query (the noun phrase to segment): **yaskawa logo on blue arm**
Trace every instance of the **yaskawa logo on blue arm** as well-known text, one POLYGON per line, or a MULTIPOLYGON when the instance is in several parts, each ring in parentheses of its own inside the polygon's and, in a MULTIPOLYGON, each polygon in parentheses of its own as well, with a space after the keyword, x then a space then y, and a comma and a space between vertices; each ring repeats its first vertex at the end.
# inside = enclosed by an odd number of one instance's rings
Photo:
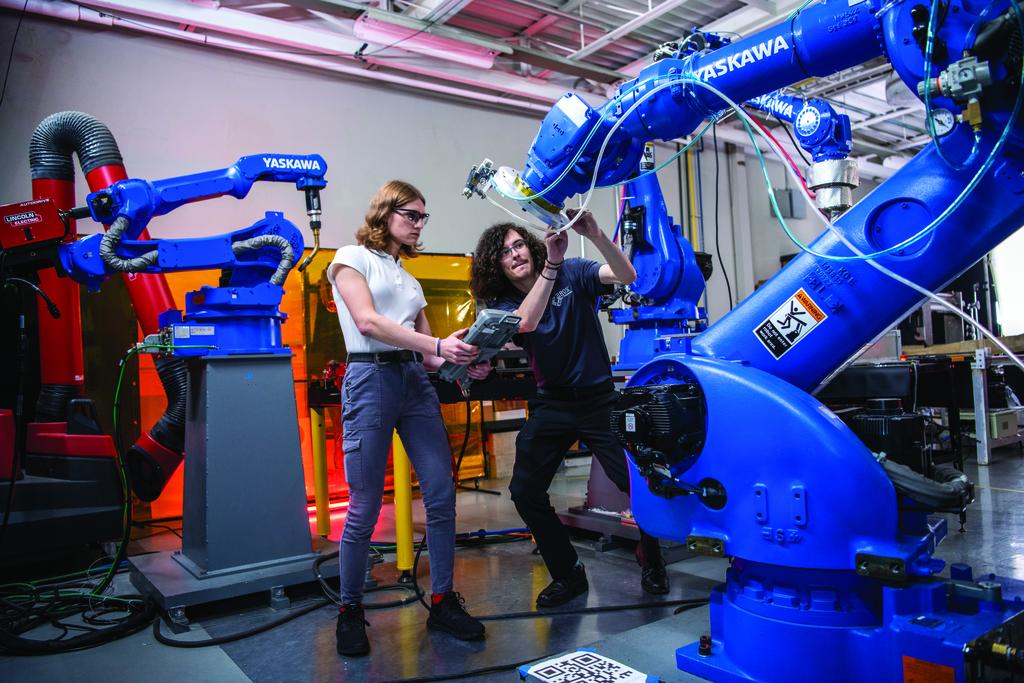
POLYGON ((792 49, 781 35, 773 39, 728 56, 700 69, 697 74, 698 79, 706 81, 733 71, 766 58, 783 50, 792 49))
POLYGON ((300 158, 276 157, 263 157, 263 161, 268 168, 292 170, 322 170, 319 163, 316 159, 300 158))

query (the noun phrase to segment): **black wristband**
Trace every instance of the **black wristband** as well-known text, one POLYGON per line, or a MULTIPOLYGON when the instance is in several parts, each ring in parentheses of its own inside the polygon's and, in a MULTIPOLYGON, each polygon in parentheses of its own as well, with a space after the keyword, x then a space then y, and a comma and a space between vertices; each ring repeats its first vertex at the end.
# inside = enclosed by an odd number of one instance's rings
POLYGON ((558 278, 549 278, 543 275, 543 273, 541 273, 540 276, 542 278, 549 281, 554 281, 558 278))
POLYGON ((564 261, 564 259, 556 264, 547 259, 545 259, 545 263, 546 263, 548 267, 550 267, 554 269, 559 269, 562 265, 564 261))

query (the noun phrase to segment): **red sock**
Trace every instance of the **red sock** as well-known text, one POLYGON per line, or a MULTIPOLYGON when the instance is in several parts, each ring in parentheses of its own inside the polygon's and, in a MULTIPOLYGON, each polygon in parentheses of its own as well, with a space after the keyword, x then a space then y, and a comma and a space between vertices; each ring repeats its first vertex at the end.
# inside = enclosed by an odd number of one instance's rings
POLYGON ((432 594, 432 604, 439 604, 442 600, 445 594, 432 594))

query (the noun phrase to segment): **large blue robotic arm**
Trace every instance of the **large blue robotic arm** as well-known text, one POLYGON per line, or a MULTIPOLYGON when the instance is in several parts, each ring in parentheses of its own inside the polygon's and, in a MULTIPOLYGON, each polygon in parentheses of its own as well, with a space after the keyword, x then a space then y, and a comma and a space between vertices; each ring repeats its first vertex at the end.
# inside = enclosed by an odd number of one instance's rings
POLYGON ((692 133, 705 119, 713 118, 730 105, 719 94, 740 103, 814 76, 824 76, 883 55, 882 30, 876 16, 878 2, 857 2, 828 2, 808 8, 785 23, 712 51, 664 59, 644 69, 637 78, 620 86, 610 102, 595 110, 574 93, 563 96, 546 116, 530 148, 524 172, 510 176, 502 190, 530 201, 523 206, 546 221, 558 221, 557 212, 566 199, 588 189, 595 178, 598 187, 626 181, 641 157, 644 143, 656 139, 670 140, 692 133))
MULTIPOLYGON (((997 658, 1002 635, 1024 626, 1024 604, 1019 583, 972 582, 970 570, 958 567, 951 580, 934 579, 945 563, 934 558, 935 546, 946 536, 946 520, 929 513, 964 507, 971 497, 963 474, 936 466, 906 474, 895 451, 886 457, 810 394, 898 320, 1024 225, 1024 136, 1017 117, 1022 105, 1020 8, 1008 2, 938 2, 929 6, 894 0, 826 0, 765 31, 712 51, 660 60, 618 90, 611 103, 594 110, 572 93, 559 100, 541 125, 521 174, 502 168, 489 181, 552 226, 562 226, 564 200, 592 187, 630 180, 647 141, 685 136, 729 106, 884 55, 910 89, 929 99, 933 115, 957 116, 928 148, 835 221, 805 251, 722 319, 693 338, 656 338, 671 348, 650 347, 648 361, 633 374, 612 417, 612 430, 630 453, 632 510, 640 526, 651 535, 685 542, 691 552, 733 558, 724 584, 714 591, 711 610, 713 649, 687 645, 676 652, 679 668, 711 681, 917 681, 913 667, 923 667, 950 681, 1004 680, 1020 663, 997 658)), ((901 408, 869 416, 871 420, 903 419, 901 408)))

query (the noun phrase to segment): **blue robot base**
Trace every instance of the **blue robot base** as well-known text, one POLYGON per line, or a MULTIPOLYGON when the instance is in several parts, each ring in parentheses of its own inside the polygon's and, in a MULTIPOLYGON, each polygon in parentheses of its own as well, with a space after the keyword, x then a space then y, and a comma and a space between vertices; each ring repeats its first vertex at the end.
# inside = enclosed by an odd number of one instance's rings
MULTIPOLYGON (((960 586, 980 586, 997 591, 998 601, 956 597, 956 585, 940 581, 913 584, 907 587, 881 587, 881 615, 874 625, 844 626, 779 621, 745 608, 742 603, 772 602, 771 595, 748 583, 738 591, 732 568, 729 582, 714 589, 711 598, 712 645, 709 653, 700 655, 698 642, 676 650, 678 669, 716 683, 785 682, 790 683, 825 681, 856 683, 903 683, 907 681, 953 683, 1020 680, 1023 659, 1016 650, 1024 644, 1024 582, 988 575, 976 584, 964 583, 960 586)), ((777 608, 813 613, 806 601, 777 608)), ((857 620, 857 606, 844 604, 848 617, 857 620)), ((776 585, 774 593, 784 595, 789 591, 776 585)))

